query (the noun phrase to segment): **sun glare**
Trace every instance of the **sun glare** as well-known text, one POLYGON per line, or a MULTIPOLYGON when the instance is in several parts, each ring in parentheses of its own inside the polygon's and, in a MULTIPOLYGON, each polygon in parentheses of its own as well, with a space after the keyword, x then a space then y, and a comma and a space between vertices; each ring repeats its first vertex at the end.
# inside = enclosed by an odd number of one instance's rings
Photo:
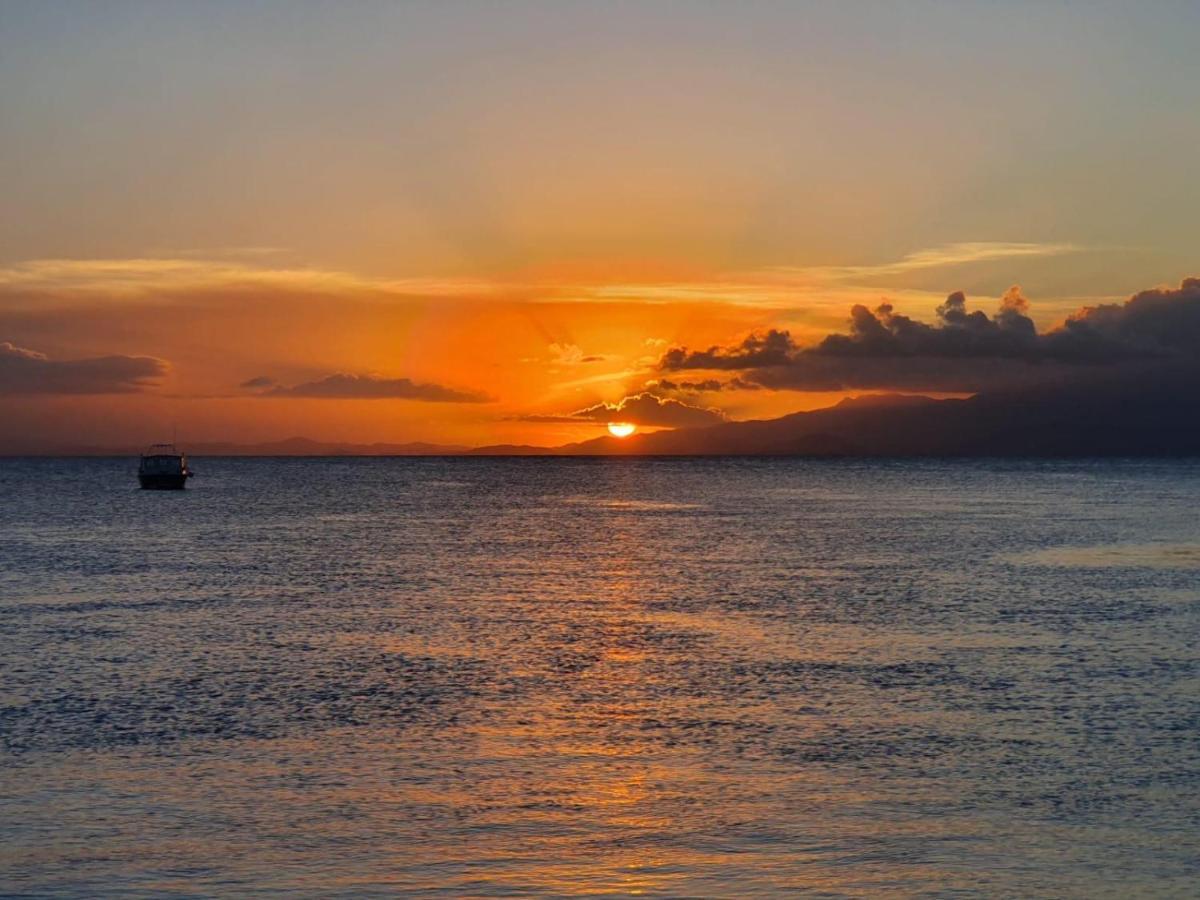
POLYGON ((629 436, 635 432, 636 426, 630 423, 608 423, 607 428, 611 435, 618 438, 624 438, 629 436))

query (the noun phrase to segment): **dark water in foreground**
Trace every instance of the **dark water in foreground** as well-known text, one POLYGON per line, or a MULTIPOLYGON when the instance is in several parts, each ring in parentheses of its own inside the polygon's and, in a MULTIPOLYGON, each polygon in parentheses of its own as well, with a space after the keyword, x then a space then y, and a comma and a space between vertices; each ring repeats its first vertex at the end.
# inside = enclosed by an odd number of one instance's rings
POLYGON ((186 494, 138 492, 130 460, 0 461, 0 893, 40 895, 652 895, 901 894, 1063 896, 1195 895, 1200 858, 1200 462, 819 463, 781 460, 202 460, 186 494))

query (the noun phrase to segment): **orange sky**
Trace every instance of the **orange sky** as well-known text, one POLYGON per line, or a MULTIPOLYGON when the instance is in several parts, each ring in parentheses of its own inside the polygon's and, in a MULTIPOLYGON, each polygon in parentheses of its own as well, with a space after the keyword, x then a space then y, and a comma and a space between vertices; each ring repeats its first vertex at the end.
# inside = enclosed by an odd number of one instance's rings
MULTIPOLYGON (((12 343, 57 361, 117 355, 157 357, 169 367, 139 391, 96 395, 15 397, 5 400, 13 418, 50 440, 148 441, 178 428, 182 440, 255 442, 297 435, 340 441, 557 444, 602 434, 604 422, 530 422, 522 416, 561 417, 601 402, 613 403, 657 386, 657 361, 668 347, 704 348, 772 327, 787 327, 802 344, 845 328, 848 307, 859 300, 873 306, 886 296, 925 319, 945 296, 927 289, 875 286, 871 280, 903 278, 936 267, 950 278, 959 269, 1068 255, 1071 248, 982 244, 950 247, 875 267, 725 273, 669 272, 663 266, 630 265, 605 279, 594 265, 481 279, 385 279, 269 264, 270 260, 161 259, 30 263, 0 271, 0 295, 12 343), (289 388, 339 374, 427 383, 488 398, 482 402, 258 396, 267 391, 240 387, 250 379, 265 378, 289 388)), ((691 406, 718 409, 731 419, 766 417, 835 403, 843 394, 736 390, 712 394, 670 394, 691 406)), ((1069 298, 1035 305, 1035 316, 1043 326, 1061 319, 1080 302, 1069 298)), ((991 311, 997 299, 981 297, 977 304, 991 311)))
MULTIPOLYGON (((348 12, 331 5, 178 6, 117 2, 66 7, 34 3, 6 15, 0 38, 0 415, 5 446, 141 443, 178 431, 181 441, 264 441, 297 435, 340 441, 555 444, 603 434, 602 413, 578 422, 546 421, 646 391, 664 349, 735 344, 751 332, 787 328, 801 345, 846 329, 850 307, 890 301, 900 313, 927 321, 950 291, 965 290, 972 308, 993 312, 1007 288, 1019 283, 1042 330, 1082 305, 1110 302, 1200 271, 1194 148, 1200 140, 1200 78, 1191 19, 1131 11, 1059 7, 790 5, 385 4, 348 12)), ((729 419, 769 416, 834 403, 841 393, 739 390, 661 395, 729 419)))

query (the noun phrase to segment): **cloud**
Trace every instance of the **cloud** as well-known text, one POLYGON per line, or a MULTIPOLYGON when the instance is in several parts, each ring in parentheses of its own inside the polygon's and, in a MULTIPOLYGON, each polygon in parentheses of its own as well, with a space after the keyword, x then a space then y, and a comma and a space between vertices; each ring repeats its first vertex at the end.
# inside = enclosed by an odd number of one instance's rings
POLYGON ((552 362, 556 364, 569 365, 584 364, 603 361, 606 357, 599 355, 585 355, 581 348, 574 344, 567 343, 563 344, 557 343, 552 343, 548 346, 552 356, 552 362))
POLYGON ((746 381, 738 376, 724 381, 716 379, 707 379, 696 381, 685 380, 679 381, 667 379, 658 379, 647 382, 646 387, 665 391, 689 394, 718 392, 733 390, 761 390, 760 385, 746 381))
POLYGON ((715 379, 708 379, 700 381, 673 381, 666 379, 648 382, 647 386, 667 391, 689 393, 695 393, 718 392, 724 389, 725 383, 715 379))
POLYGON ((61 394, 108 394, 137 392, 153 386, 170 368, 166 361, 152 357, 115 355, 71 360, 54 360, 42 353, 6 342, 0 342, 0 395, 61 394))
POLYGON ((804 269, 776 269, 781 272, 801 271, 811 275, 820 275, 832 281, 849 280, 892 275, 900 275, 915 271, 952 267, 1007 259, 1056 256, 1080 251, 1080 246, 1064 243, 1007 242, 977 242, 953 243, 915 251, 893 262, 871 265, 812 267, 804 269))
POLYGON ((862 388, 895 388, 949 391, 977 391, 989 386, 1066 378, 1083 367, 1112 366, 1132 361, 1174 361, 1195 359, 1200 347, 1200 278, 1188 278, 1177 289, 1159 288, 1134 295, 1124 303, 1082 308, 1055 330, 1040 335, 1028 315, 1029 305, 1017 286, 1006 292, 994 317, 969 308, 962 292, 952 293, 936 310, 937 321, 931 325, 897 313, 889 302, 872 310, 858 304, 851 309, 849 333, 830 334, 811 347, 798 347, 787 330, 773 329, 746 337, 739 344, 696 351, 672 347, 658 361, 660 371, 709 370, 740 371, 746 381, 769 388, 817 391, 862 388))
POLYGON ((277 398, 343 399, 403 399, 430 402, 453 403, 481 403, 492 402, 493 398, 481 392, 456 389, 437 384, 415 382, 407 378, 394 378, 346 373, 335 373, 318 380, 290 386, 279 384, 267 376, 258 376, 242 383, 241 388, 260 389, 255 396, 277 398))
MULTIPOLYGON (((1085 252, 1087 248, 1065 243, 975 241, 953 243, 917 250, 895 260, 845 266, 778 266, 747 272, 730 273, 704 281, 615 284, 576 289, 580 299, 627 299, 650 303, 663 303, 683 301, 725 303, 753 306, 774 306, 794 309, 798 296, 803 296, 806 303, 823 305, 834 299, 877 295, 877 289, 864 286, 877 284, 879 279, 905 276, 911 273, 982 264, 1011 259, 1043 258, 1085 252)), ((926 292, 908 290, 899 292, 911 297, 922 297, 926 292)))
POLYGON ((1083 308, 1069 318, 1060 329, 1047 334, 1045 339, 1058 354, 1080 361, 1102 362, 1115 358, 1165 359, 1178 357, 1194 361, 1200 350, 1200 277, 1185 278, 1178 289, 1161 287, 1139 292, 1123 304, 1108 304, 1083 308))
POLYGON ((304 294, 341 295, 350 294, 402 298, 425 297, 489 297, 520 286, 466 278, 379 278, 341 271, 304 267, 270 267, 237 260, 188 257, 181 253, 175 258, 47 259, 28 260, 0 267, 0 293, 90 299, 98 297, 158 301, 177 293, 273 289, 304 294))
POLYGON ((566 415, 527 415, 519 418, 523 421, 549 423, 598 423, 623 422, 652 427, 681 428, 711 425, 726 421, 725 415, 718 409, 693 406, 674 399, 664 398, 648 392, 626 397, 614 404, 599 403, 566 415))
POLYGON ((794 344, 788 331, 771 329, 764 334, 751 334, 739 344, 731 348, 711 347, 707 350, 690 352, 685 348, 673 348, 667 351, 659 362, 659 368, 665 371, 692 369, 719 370, 726 369, 737 370, 788 364, 799 348, 794 344))
MULTIPOLYGON (((461 277, 419 277, 395 278, 288 263, 293 255, 284 248, 266 247, 176 249, 139 257, 86 259, 56 258, 23 260, 0 266, 0 297, 4 302, 42 306, 49 300, 68 305, 100 300, 162 304, 186 295, 207 296, 271 291, 300 296, 357 296, 376 301, 403 301, 428 298, 471 300, 506 299, 553 303, 635 302, 645 304, 692 302, 795 309, 799 296, 810 304, 827 304, 878 296, 878 278, 1008 259, 1052 256, 1083 251, 1074 245, 1024 242, 962 242, 919 250, 895 260, 846 266, 783 266, 750 271, 717 273, 698 279, 663 278, 629 283, 597 282, 587 278, 496 279, 461 277)), ((923 297, 926 292, 906 290, 897 295, 923 297)))

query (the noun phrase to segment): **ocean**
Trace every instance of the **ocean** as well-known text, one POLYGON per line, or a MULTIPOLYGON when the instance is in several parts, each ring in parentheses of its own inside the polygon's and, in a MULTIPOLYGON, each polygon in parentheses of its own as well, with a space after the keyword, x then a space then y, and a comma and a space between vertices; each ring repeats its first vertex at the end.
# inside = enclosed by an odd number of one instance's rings
POLYGON ((810 461, 786 459, 205 458, 186 493, 139 492, 132 459, 0 460, 0 895, 37 897, 504 896, 1196 896, 1200 867, 1200 461, 810 461))

